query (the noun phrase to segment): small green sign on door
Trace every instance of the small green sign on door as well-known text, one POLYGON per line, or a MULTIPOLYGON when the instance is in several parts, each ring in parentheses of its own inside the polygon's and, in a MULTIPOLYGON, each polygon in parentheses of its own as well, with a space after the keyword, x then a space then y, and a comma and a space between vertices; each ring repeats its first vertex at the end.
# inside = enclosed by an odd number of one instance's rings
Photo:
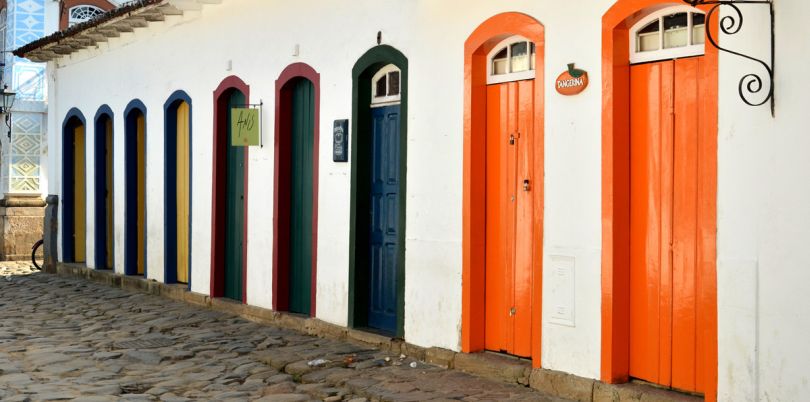
POLYGON ((254 108, 231 108, 231 131, 232 135, 231 142, 232 146, 259 146, 261 133, 259 115, 260 109, 254 108))

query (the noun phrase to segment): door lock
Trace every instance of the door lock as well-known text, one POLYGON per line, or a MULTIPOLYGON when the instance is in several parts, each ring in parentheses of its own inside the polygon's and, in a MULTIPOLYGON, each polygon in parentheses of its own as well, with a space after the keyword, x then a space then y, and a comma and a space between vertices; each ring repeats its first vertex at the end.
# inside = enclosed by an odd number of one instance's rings
POLYGON ((515 138, 514 134, 510 134, 509 140, 509 144, 512 145, 516 144, 515 143, 515 138))
POLYGON ((515 316, 516 314, 516 309, 515 307, 511 307, 511 309, 509 311, 509 315, 511 316, 515 316))
POLYGON ((528 179, 525 179, 523 182, 523 190, 525 191, 529 191, 530 189, 530 183, 528 179))

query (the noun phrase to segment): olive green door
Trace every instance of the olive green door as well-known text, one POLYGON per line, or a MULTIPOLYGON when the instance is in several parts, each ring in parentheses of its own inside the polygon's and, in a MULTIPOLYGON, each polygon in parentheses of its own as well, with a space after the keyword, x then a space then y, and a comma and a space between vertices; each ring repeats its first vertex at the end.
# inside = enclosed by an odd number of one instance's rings
POLYGON ((300 79, 293 83, 292 100, 290 175, 291 186, 290 197, 290 263, 289 284, 290 296, 289 311, 309 315, 311 310, 313 215, 313 158, 314 136, 314 86, 309 80, 300 79))
POLYGON ((231 146, 231 115, 230 110, 235 107, 245 107, 245 95, 235 89, 230 95, 226 115, 228 132, 226 138, 226 179, 225 188, 226 192, 225 213, 225 270, 224 297, 241 301, 243 294, 243 257, 244 231, 244 214, 245 180, 244 164, 245 148, 241 146, 231 146))

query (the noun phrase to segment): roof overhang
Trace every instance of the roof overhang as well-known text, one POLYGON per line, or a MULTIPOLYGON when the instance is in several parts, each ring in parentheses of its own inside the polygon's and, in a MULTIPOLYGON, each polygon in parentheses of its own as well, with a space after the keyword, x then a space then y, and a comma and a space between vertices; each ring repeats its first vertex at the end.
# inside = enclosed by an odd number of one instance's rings
POLYGON ((137 28, 147 27, 151 22, 162 21, 169 15, 183 15, 184 11, 199 10, 206 4, 220 4, 223 0, 136 0, 124 4, 91 20, 73 26, 65 30, 56 32, 25 45, 17 49, 13 52, 15 56, 26 58, 35 62, 48 62, 79 51, 85 48, 96 46, 101 42, 106 42, 111 38, 119 37, 123 32, 132 32, 137 28))

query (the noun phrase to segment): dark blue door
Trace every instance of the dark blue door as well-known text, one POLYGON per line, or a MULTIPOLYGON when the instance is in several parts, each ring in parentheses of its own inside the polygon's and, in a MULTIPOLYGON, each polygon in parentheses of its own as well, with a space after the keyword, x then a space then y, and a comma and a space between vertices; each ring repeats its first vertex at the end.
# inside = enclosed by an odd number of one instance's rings
POLYGON ((397 275, 399 268, 397 258, 398 253, 399 207, 400 175, 400 151, 399 147, 400 137, 400 105, 372 108, 372 136, 371 177, 370 262, 368 326, 389 333, 396 333, 397 321, 397 275))

